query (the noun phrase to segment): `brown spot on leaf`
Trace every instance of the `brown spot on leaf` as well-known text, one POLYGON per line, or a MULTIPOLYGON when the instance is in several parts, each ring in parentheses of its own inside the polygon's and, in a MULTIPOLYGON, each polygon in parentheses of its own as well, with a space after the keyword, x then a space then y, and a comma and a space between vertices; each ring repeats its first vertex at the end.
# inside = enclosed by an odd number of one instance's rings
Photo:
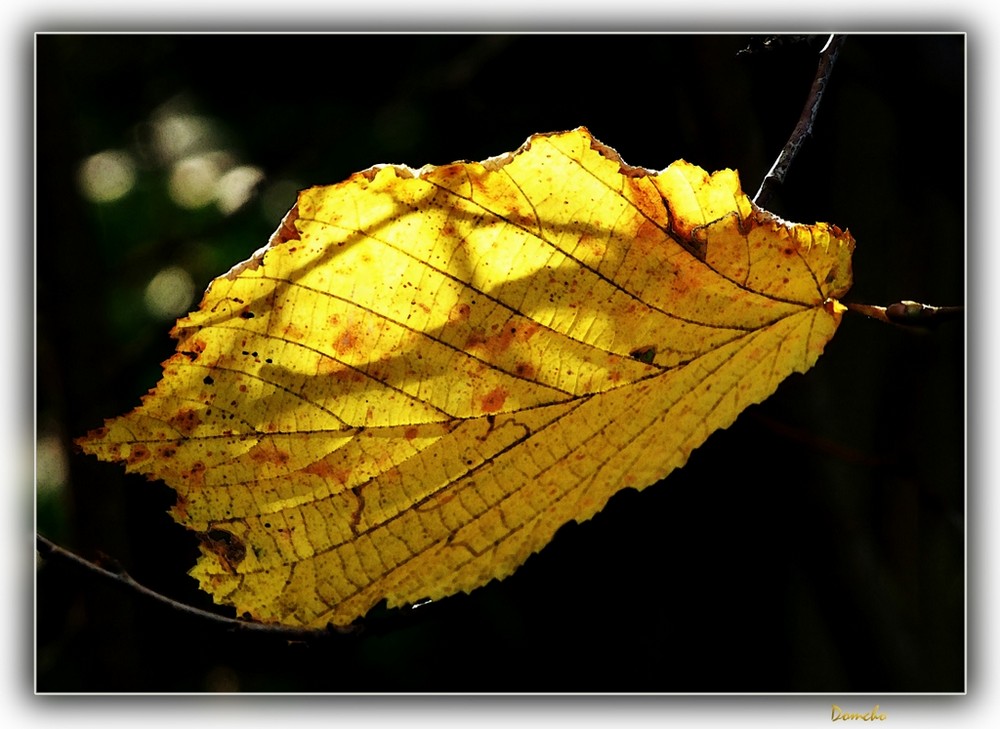
POLYGON ((218 556, 221 565, 228 573, 235 573, 239 565, 246 557, 246 546, 237 536, 226 530, 218 528, 214 528, 201 534, 202 546, 218 556))
POLYGON ((292 341, 305 339, 307 335, 305 331, 292 323, 289 323, 283 328, 282 333, 285 339, 292 340, 292 341))
POLYGON ((177 492, 175 502, 170 511, 171 516, 179 523, 185 523, 188 517, 188 502, 185 496, 179 492, 177 492))
MULTIPOLYGON (((187 361, 194 362, 206 350, 206 345, 204 341, 199 339, 188 339, 181 341, 178 345, 177 352, 170 357, 164 365, 172 363, 184 362, 183 358, 187 358, 187 361)), ((180 330, 176 325, 171 331, 171 336, 176 339, 180 339, 187 336, 187 332, 180 330)))
POLYGON ((189 436, 200 423, 201 419, 199 413, 190 408, 181 408, 166 421, 176 430, 184 436, 189 436))
POLYGON ((270 463, 276 465, 284 465, 289 461, 290 457, 289 453, 278 448, 267 440, 262 440, 255 446, 248 451, 247 455, 254 461, 258 463, 270 463))
POLYGON ((317 363, 317 374, 331 377, 340 383, 359 383, 365 381, 365 376, 357 370, 343 364, 331 357, 321 357, 317 363))
POLYGON ((535 368, 531 363, 521 361, 515 365, 514 372, 517 376, 527 379, 533 379, 535 375, 535 368))
POLYGON ((186 480, 189 488, 202 487, 204 480, 204 474, 206 467, 203 462, 197 461, 186 471, 181 472, 181 478, 186 480))
POLYGON ((449 321, 456 323, 468 320, 472 309, 468 303, 461 303, 452 308, 449 313, 449 321))
POLYGON ((464 349, 469 350, 481 347, 486 343, 486 337, 482 329, 475 329, 470 334, 465 343, 464 349))
POLYGON ((338 355, 343 355, 356 349, 360 340, 359 325, 353 324, 342 330, 332 341, 332 346, 338 355))
POLYGON ((350 468, 334 465, 325 460, 321 460, 308 465, 304 468, 302 472, 317 476, 328 481, 335 481, 342 485, 346 484, 350 478, 352 471, 350 468))
POLYGON ((483 413, 493 413, 498 411, 502 408, 509 393, 505 388, 498 386, 484 396, 480 398, 480 408, 483 413))
POLYGON ((151 456, 150 451, 144 444, 135 444, 131 446, 129 455, 127 459, 127 464, 131 466, 146 460, 151 456))
POLYGON ((515 342, 522 343, 529 341, 537 332, 541 330, 542 326, 534 322, 509 322, 498 329, 498 333, 486 336, 482 330, 474 330, 467 339, 465 346, 466 350, 480 348, 491 360, 506 352, 515 342))

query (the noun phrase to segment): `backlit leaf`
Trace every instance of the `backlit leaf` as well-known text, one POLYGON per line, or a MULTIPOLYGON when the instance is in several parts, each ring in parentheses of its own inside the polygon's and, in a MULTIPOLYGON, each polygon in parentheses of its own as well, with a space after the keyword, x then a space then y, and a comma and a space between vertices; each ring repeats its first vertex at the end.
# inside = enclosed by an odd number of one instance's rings
POLYGON ((853 239, 834 225, 793 225, 753 206, 732 170, 708 174, 681 160, 659 173, 629 166, 584 129, 532 137, 516 152, 489 160, 419 169, 378 165, 334 186, 306 189, 265 248, 212 283, 198 310, 178 322, 172 333, 179 343, 160 382, 137 409, 78 440, 84 451, 168 483, 178 494, 173 517, 200 535, 202 555, 192 573, 215 599, 258 621, 314 626, 349 624, 384 598, 390 607, 439 598, 508 576, 567 522, 587 520, 623 487, 645 488, 681 465, 713 431, 729 426, 743 409, 768 397, 787 375, 811 368, 840 323, 840 298, 850 286, 853 239))

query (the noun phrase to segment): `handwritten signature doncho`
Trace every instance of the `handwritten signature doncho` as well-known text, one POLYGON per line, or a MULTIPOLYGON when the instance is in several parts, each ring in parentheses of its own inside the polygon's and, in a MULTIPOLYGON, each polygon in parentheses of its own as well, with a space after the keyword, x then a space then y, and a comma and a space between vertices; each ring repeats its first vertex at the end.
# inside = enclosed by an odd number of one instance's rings
POLYGON ((885 721, 887 717, 886 712, 880 711, 880 707, 877 703, 871 711, 864 713, 847 712, 842 709, 836 704, 832 704, 831 721, 844 720, 873 721, 885 721))

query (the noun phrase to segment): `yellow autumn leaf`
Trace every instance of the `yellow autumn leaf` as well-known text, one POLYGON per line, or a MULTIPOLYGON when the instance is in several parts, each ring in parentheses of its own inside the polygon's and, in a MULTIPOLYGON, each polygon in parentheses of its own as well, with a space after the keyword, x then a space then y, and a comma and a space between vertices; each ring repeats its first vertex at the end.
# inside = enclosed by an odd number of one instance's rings
POLYGON ((711 174, 680 160, 659 173, 632 167, 583 129, 531 137, 518 151, 484 161, 422 168, 378 165, 336 185, 305 190, 264 249, 211 283, 198 310, 178 321, 171 334, 180 342, 159 383, 137 409, 78 440, 84 451, 168 483, 178 494, 172 516, 201 537, 201 556, 192 573, 215 599, 258 621, 304 626, 347 625, 384 599, 390 607, 445 597, 508 576, 566 522, 587 520, 623 487, 645 488, 681 465, 713 431, 729 426, 746 407, 767 398, 787 375, 811 368, 840 323, 842 307, 837 300, 850 287, 853 238, 832 224, 792 225, 752 205, 731 170, 711 174))

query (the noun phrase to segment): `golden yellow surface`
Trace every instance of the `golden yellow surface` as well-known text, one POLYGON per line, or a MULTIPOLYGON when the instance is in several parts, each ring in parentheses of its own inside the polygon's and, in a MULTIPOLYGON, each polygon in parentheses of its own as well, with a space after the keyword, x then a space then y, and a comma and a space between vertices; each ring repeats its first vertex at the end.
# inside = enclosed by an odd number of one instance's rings
POLYGON ((713 431, 729 426, 743 409, 768 397, 787 375, 811 368, 840 323, 839 297, 850 287, 853 238, 833 225, 791 225, 751 205, 732 170, 709 174, 681 160, 659 173, 631 167, 583 129, 533 137, 518 151, 489 161, 422 168, 375 167, 336 185, 305 190, 264 251, 212 282, 198 310, 178 322, 172 333, 180 342, 159 383, 138 408, 79 440, 84 451, 166 482, 179 496, 172 516, 202 537, 202 555, 192 573, 215 599, 258 621, 310 626, 348 625, 384 598, 390 607, 469 590, 511 573, 568 521, 589 519, 622 487, 645 488, 679 467, 713 431))

